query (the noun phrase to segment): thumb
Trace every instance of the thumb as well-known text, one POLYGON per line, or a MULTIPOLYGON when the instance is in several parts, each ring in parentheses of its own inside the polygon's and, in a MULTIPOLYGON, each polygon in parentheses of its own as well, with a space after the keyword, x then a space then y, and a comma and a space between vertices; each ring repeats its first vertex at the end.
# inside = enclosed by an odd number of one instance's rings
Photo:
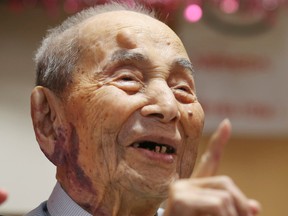
POLYGON ((202 156, 198 165, 192 175, 193 178, 205 177, 214 176, 217 172, 219 168, 221 159, 225 145, 228 141, 230 137, 231 133, 231 125, 230 120, 226 119, 221 122, 209 141, 208 146, 205 152, 202 156))
POLYGON ((7 199, 8 195, 8 194, 5 190, 0 188, 0 204, 1 204, 7 199))

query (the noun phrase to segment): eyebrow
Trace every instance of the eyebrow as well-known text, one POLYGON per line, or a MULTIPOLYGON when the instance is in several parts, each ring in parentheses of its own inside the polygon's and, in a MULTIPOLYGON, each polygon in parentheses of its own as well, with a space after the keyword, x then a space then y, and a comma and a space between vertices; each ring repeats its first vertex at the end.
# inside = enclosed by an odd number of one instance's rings
POLYGON ((131 61, 146 62, 146 63, 150 62, 148 58, 148 57, 141 53, 137 52, 133 52, 126 50, 116 50, 112 55, 111 60, 112 62, 125 61, 131 61))
MULTIPOLYGON (((145 63, 149 64, 150 63, 151 65, 151 62, 148 57, 141 53, 137 52, 132 52, 128 50, 122 49, 114 52, 111 57, 111 62, 116 62, 133 61, 145 63)), ((175 67, 181 67, 189 71, 190 71, 191 75, 194 75, 194 69, 192 64, 188 59, 184 58, 178 58, 171 64, 175 67)))
POLYGON ((188 60, 184 58, 179 58, 175 60, 174 64, 175 66, 179 66, 185 68, 185 69, 190 71, 192 76, 193 74, 194 76, 195 71, 193 66, 191 62, 188 60))

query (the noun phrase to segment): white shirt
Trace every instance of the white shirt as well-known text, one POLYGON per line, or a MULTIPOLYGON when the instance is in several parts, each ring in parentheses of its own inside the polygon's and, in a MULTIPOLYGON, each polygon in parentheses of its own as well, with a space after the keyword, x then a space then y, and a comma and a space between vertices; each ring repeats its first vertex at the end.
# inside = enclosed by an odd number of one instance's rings
MULTIPOLYGON (((52 192, 47 202, 47 207, 49 212, 51 216, 92 216, 92 215, 83 209, 76 203, 72 200, 62 188, 59 183, 57 183, 52 192)), ((159 209, 157 213, 158 213, 158 216, 162 216, 164 211, 163 209, 159 209)))
POLYGON ((80 207, 77 203, 72 200, 62 188, 59 183, 57 183, 53 190, 53 191, 49 198, 47 202, 47 207, 49 212, 51 216, 72 216, 70 215, 77 216, 92 216, 92 215, 80 207))

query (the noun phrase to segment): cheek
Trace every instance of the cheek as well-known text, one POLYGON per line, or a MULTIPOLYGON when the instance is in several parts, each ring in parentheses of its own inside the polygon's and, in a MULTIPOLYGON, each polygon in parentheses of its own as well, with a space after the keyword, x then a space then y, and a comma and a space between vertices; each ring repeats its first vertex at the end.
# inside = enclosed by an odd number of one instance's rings
POLYGON ((98 177, 101 179, 105 179, 109 178, 108 173, 113 173, 118 161, 121 152, 117 145, 116 138, 123 125, 135 110, 138 103, 132 98, 136 95, 128 95, 124 92, 113 86, 103 86, 97 90, 90 88, 85 88, 78 93, 70 97, 69 109, 67 109, 67 116, 69 116, 71 122, 77 129, 79 136, 79 140, 81 148, 79 153, 80 157, 79 160, 85 171, 90 176, 98 177), (108 162, 106 158, 111 158, 108 162))
POLYGON ((204 125, 204 121, 205 117, 204 112, 200 104, 197 102, 198 103, 187 104, 183 105, 180 109, 181 117, 181 124, 183 128, 185 136, 185 138, 195 140, 193 139, 197 139, 202 136, 202 132, 204 125))
POLYGON ((69 156, 69 161, 74 173, 76 178, 77 178, 76 182, 81 184, 83 188, 84 185, 88 191, 92 189, 92 185, 91 180, 86 174, 82 168, 86 168, 79 164, 78 158, 82 155, 81 152, 81 147, 78 134, 75 127, 72 124, 71 126, 72 130, 71 131, 70 144, 70 148, 71 150, 69 156))
POLYGON ((75 122, 81 125, 85 129, 89 132, 89 129, 97 130, 101 124, 102 127, 106 125, 106 128, 114 128, 118 126, 119 122, 127 116, 129 108, 128 104, 129 101, 126 94, 112 86, 103 86, 99 89, 87 88, 87 87, 70 97, 68 112, 71 113, 67 116, 71 116, 71 121, 75 122))
POLYGON ((200 104, 199 103, 196 103, 188 105, 183 109, 182 110, 182 123, 184 130, 186 140, 185 141, 184 147, 182 150, 181 154, 183 155, 181 161, 179 161, 178 167, 180 171, 180 177, 182 178, 186 178, 190 176, 193 170, 197 157, 198 147, 202 134, 202 132, 204 124, 204 113, 202 108, 200 104), (192 115, 189 115, 188 111, 192 111, 192 115))
POLYGON ((129 95, 123 91, 113 86, 105 86, 97 91, 97 95, 91 95, 90 106, 91 107, 87 112, 87 119, 94 122, 95 129, 101 125, 101 130, 109 132, 109 134, 118 132, 124 123, 135 110, 137 110, 137 95, 129 95))

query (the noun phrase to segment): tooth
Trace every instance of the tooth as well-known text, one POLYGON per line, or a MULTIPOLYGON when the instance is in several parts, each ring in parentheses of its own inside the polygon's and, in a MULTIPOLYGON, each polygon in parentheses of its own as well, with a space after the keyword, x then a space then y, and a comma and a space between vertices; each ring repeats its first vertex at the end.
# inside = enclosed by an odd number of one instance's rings
POLYGON ((162 146, 161 151, 161 153, 166 153, 167 147, 166 146, 162 146))
POLYGON ((134 142, 133 147, 137 148, 141 145, 139 143, 135 143, 134 142))
POLYGON ((155 152, 158 153, 160 152, 161 148, 161 147, 157 145, 155 148, 155 152))

